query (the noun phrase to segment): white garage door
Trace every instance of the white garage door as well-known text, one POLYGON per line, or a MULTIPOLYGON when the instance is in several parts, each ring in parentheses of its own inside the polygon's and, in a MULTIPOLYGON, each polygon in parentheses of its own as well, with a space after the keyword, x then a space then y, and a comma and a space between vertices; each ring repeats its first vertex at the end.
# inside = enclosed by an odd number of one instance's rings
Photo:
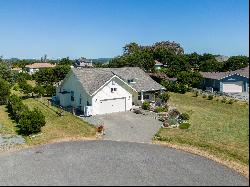
POLYGON ((126 98, 114 98, 116 99, 112 99, 102 100, 100 102, 100 107, 99 114, 104 114, 108 113, 119 112, 126 111, 126 98))
POLYGON ((243 82, 241 81, 237 81, 239 82, 223 82, 223 92, 228 92, 226 93, 231 92, 242 92, 243 90, 243 82))

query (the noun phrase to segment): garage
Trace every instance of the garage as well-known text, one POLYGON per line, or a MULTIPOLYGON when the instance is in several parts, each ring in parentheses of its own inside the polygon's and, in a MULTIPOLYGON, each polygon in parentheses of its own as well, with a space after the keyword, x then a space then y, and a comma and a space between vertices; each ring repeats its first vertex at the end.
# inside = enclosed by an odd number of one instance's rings
POLYGON ((118 98, 110 99, 100 100, 99 114, 104 114, 108 113, 121 112, 126 111, 126 98, 124 97, 122 98, 118 98))
POLYGON ((235 82, 223 82, 223 92, 229 93, 232 92, 243 92, 243 83, 242 81, 239 81, 235 82))

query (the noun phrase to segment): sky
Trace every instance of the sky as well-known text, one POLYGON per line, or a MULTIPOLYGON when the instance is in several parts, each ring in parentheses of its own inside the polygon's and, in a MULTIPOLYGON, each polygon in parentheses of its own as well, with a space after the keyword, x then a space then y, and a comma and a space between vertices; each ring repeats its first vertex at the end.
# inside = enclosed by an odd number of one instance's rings
POLYGON ((0 54, 5 58, 39 58, 45 54, 50 58, 61 58, 65 57, 76 58, 82 57, 91 58, 114 57, 122 54, 123 50, 122 48, 126 43, 135 42, 141 45, 150 45, 159 41, 173 41, 180 43, 186 53, 196 52, 201 54, 206 53, 218 54, 230 56, 237 55, 245 55, 249 56, 249 4, 248 0, 0 0, 0 54))

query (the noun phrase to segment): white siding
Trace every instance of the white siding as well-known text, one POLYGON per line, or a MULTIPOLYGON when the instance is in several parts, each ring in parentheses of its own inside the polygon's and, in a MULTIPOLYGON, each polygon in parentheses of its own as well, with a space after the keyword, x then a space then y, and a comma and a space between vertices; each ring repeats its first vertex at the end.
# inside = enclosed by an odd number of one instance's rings
MULTIPOLYGON (((107 111, 120 111, 121 107, 122 106, 117 106, 117 102, 119 101, 114 100, 113 101, 110 99, 121 98, 125 98, 126 102, 126 110, 130 110, 132 107, 132 96, 130 88, 119 79, 116 77, 113 78, 113 79, 106 84, 93 96, 92 103, 93 111, 93 115, 99 114, 103 114, 103 108, 101 105, 101 100, 108 100, 109 104, 113 103, 112 104, 117 108, 115 109, 107 108, 107 111), (111 88, 116 88, 117 90, 113 92, 111 92, 111 88)), ((109 105, 107 104, 106 106, 108 107, 109 105)))
POLYGON ((81 83, 77 80, 74 74, 72 74, 64 81, 63 85, 58 87, 57 92, 57 96, 60 102, 60 106, 61 105, 64 107, 70 106, 77 107, 81 107, 82 111, 83 110, 83 106, 86 106, 88 100, 91 105, 92 98, 91 100, 91 98, 86 92, 83 88, 81 83), (71 101, 71 96, 70 92, 73 91, 74 93, 74 101, 71 101), (58 93, 61 91, 65 91, 69 92, 68 94, 64 94, 58 93), (81 99, 81 104, 80 101, 80 97, 81 99))

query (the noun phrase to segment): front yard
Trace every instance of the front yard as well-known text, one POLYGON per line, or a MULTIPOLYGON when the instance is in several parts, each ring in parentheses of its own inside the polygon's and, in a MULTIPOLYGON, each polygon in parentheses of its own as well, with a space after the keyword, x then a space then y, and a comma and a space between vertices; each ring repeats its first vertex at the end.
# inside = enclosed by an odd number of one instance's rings
MULTIPOLYGON (((42 132, 37 135, 38 136, 32 137, 25 137, 26 143, 29 146, 47 143, 54 141, 58 139, 72 139, 95 138, 96 129, 94 126, 90 125, 78 118, 67 112, 64 112, 64 115, 60 117, 56 112, 57 109, 54 107, 48 107, 39 101, 39 99, 30 98, 22 101, 29 107, 32 108, 36 107, 40 109, 45 116, 46 121, 46 125, 42 128, 42 132)), ((0 130, 0 135, 16 134, 16 129, 15 124, 9 117, 5 106, 0 106, 0 123, 3 127, 0 130)))
POLYGON ((213 99, 214 100, 209 100, 201 96, 193 97, 194 93, 179 94, 175 93, 171 93, 170 104, 174 106, 182 112, 187 112, 190 116, 191 127, 185 130, 179 129, 166 129, 161 128, 157 134, 158 140, 172 144, 196 147, 209 153, 225 160, 230 160, 248 167, 249 161, 249 107, 246 103, 238 102, 231 104, 222 103, 221 100, 213 99))

